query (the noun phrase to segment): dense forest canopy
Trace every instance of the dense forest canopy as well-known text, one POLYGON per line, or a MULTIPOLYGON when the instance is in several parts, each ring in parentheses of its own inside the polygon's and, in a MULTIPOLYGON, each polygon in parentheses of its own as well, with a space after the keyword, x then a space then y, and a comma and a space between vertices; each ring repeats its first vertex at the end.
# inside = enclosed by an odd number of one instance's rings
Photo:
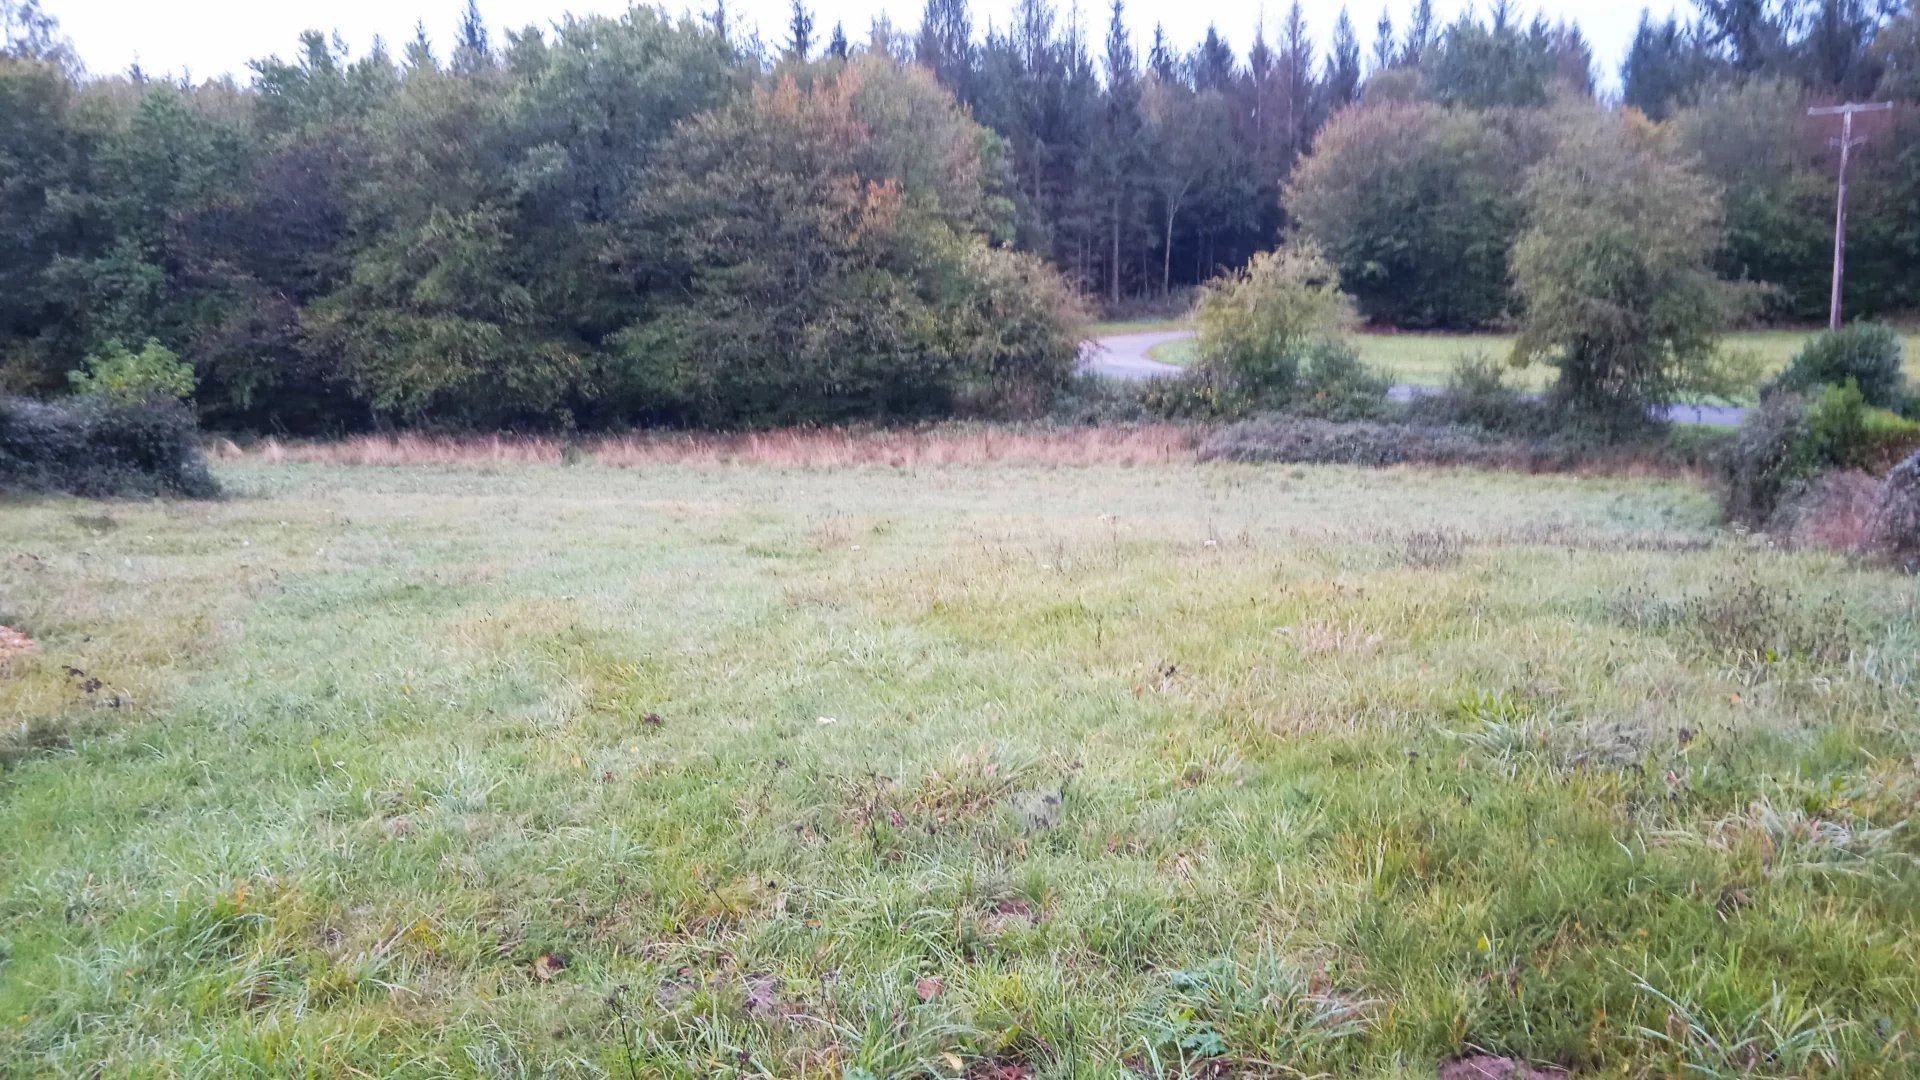
MULTIPOLYGON (((1596 59, 1578 27, 1500 1, 1443 24, 1426 0, 1381 12, 1364 39, 1352 16, 1311 28, 1297 2, 1236 44, 1223 26, 1183 53, 1158 32, 1137 42, 1120 0, 1092 27, 1046 0, 1018 0, 1010 18, 981 27, 966 0, 928 0, 918 30, 821 28, 799 3, 779 45, 738 32, 724 10, 677 19, 651 8, 495 33, 470 5, 454 36, 351 55, 339 38, 308 32, 290 57, 255 61, 250 79, 189 83, 139 72, 84 78, 57 26, 30 0, 0 0, 6 38, 0 77, 0 391, 58 392, 85 358, 154 342, 191 363, 201 414, 219 426, 320 430, 390 423, 527 426, 774 422, 1034 408, 1072 369, 1077 296, 1117 309, 1170 297, 1300 233, 1320 243, 1370 321, 1409 327, 1467 328, 1511 323, 1521 303, 1510 260, 1525 221, 1524 183, 1566 129, 1557 112, 1598 109, 1596 59)), ((1920 33, 1910 4, 1863 0, 1701 0, 1689 19, 1643 20, 1620 70, 1621 97, 1701 177, 1724 211, 1715 260, 1723 278, 1769 283, 1769 315, 1803 320, 1824 312, 1832 194, 1831 132, 1805 106, 1869 93, 1903 104, 1871 125, 1854 171, 1849 312, 1908 312, 1920 297, 1920 33)))

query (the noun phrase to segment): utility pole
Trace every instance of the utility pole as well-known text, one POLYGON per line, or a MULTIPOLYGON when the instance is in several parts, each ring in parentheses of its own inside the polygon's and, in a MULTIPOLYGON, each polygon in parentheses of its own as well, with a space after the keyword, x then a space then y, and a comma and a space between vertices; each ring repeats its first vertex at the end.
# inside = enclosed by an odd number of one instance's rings
POLYGON ((1856 139, 1853 135, 1853 118, 1856 113, 1889 111, 1894 106, 1891 102, 1869 104, 1847 103, 1836 106, 1809 109, 1809 116, 1820 117, 1838 115, 1842 117, 1842 134, 1836 143, 1840 149, 1834 252, 1830 307, 1830 330, 1839 331, 1842 325, 1842 300, 1845 260, 1848 172, 1852 150, 1865 142, 1864 138, 1856 139))

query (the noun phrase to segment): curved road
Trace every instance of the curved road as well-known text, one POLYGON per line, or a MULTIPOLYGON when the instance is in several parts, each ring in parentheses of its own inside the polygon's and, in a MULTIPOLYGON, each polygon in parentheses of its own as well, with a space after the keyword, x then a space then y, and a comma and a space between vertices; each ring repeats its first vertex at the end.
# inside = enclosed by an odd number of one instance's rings
POLYGON ((1138 332, 1106 336, 1081 343, 1081 361, 1083 369, 1097 375, 1126 380, 1139 380, 1180 374, 1182 368, 1151 359, 1149 352, 1160 345, 1194 337, 1192 330, 1138 332))
MULTIPOLYGON (((1193 337, 1193 331, 1171 330, 1126 333, 1102 337, 1082 343, 1081 362, 1083 370, 1101 376, 1125 380, 1138 380, 1178 375, 1183 368, 1152 359, 1149 353, 1157 346, 1193 337)), ((1662 416, 1669 422, 1731 427, 1740 425, 1747 411, 1743 406, 1671 404, 1661 408, 1662 416)), ((1389 398, 1403 402, 1436 391, 1433 387, 1397 385, 1390 388, 1389 398)))

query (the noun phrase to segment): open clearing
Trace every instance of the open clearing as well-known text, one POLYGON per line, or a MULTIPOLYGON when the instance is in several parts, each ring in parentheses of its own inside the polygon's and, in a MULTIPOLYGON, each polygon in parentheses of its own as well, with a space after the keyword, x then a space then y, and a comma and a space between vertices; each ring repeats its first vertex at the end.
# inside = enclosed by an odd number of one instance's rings
MULTIPOLYGON (((1456 361, 1465 356, 1482 355, 1503 361, 1510 354, 1514 339, 1511 335, 1402 332, 1388 333, 1362 332, 1351 339, 1362 360, 1386 373, 1395 385, 1444 386, 1456 361)), ((1738 331, 1727 335, 1724 347, 1757 355, 1759 370, 1769 375, 1784 368, 1814 332, 1795 330, 1738 331)), ((1191 325, 1178 320, 1095 324, 1094 336, 1185 329, 1191 325)), ((1150 353, 1152 359, 1182 367, 1192 365, 1196 356, 1192 339, 1163 343, 1150 353)), ((1553 380, 1554 369, 1540 363, 1515 371, 1515 383, 1530 389, 1543 389, 1553 380)), ((1910 377, 1920 381, 1920 332, 1909 330, 1906 334, 1907 368, 1910 377)))
POLYGON ((230 500, 176 505, 45 499, 0 506, 0 620, 39 641, 0 675, 7 757, 0 769, 0 1074, 979 1077, 1433 1075, 1439 1064, 1476 1051, 1568 1066, 1581 1076, 1912 1075, 1920 1065, 1920 843, 1909 823, 1920 797, 1920 600, 1912 580, 1718 531, 1708 495, 1686 480, 1143 464, 1060 468, 1035 456, 986 466, 560 465, 352 467, 243 459, 219 466, 230 500))

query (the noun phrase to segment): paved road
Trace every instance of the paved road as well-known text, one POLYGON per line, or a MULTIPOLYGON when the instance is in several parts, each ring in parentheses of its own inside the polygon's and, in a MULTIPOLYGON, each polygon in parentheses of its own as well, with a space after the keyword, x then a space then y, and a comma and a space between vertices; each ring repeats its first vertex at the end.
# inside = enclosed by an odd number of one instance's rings
MULTIPOLYGON (((1083 343, 1081 357, 1082 369, 1095 374, 1125 380, 1138 380, 1178 375, 1184 368, 1151 359, 1149 352, 1160 345, 1193 337, 1192 331, 1173 330, 1128 333, 1103 337, 1083 343)), ((1665 419, 1671 422, 1733 427, 1742 423, 1747 409, 1737 406, 1674 404, 1662 407, 1665 419)), ((1432 387, 1397 385, 1390 388, 1389 397, 1397 401, 1407 401, 1435 391, 1432 387)))
POLYGON ((1095 374, 1118 379, 1135 380, 1162 377, 1179 374, 1183 368, 1151 359, 1147 353, 1159 345, 1193 337, 1192 331, 1175 330, 1131 333, 1107 336, 1082 343, 1081 360, 1083 369, 1095 374))

